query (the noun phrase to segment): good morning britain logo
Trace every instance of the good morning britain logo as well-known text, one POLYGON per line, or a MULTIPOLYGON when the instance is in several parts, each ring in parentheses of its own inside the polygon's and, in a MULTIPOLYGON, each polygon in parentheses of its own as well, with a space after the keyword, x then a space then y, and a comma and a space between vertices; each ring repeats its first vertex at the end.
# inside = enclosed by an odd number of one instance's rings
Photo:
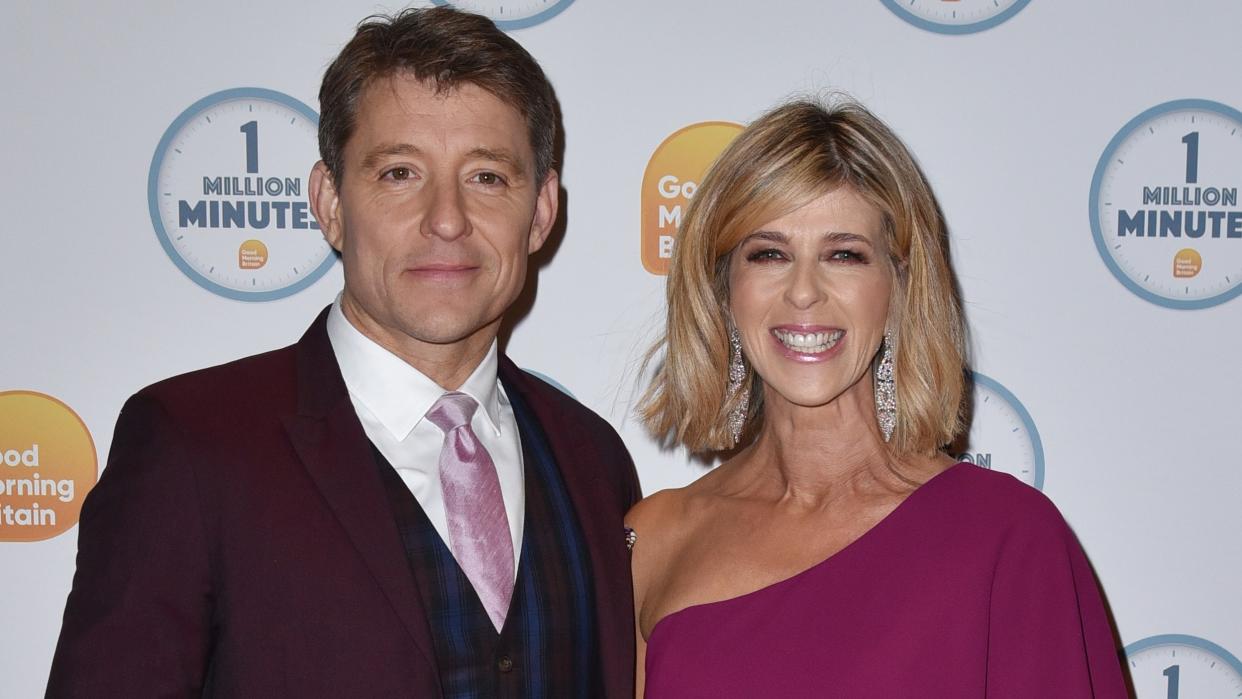
POLYGON ((1157 105, 1134 117, 1112 138, 1098 161, 1090 191, 1090 221, 1097 250, 1108 269, 1130 291, 1153 304, 1175 309, 1205 309, 1228 301, 1242 293, 1242 208, 1237 197, 1242 181, 1242 112, 1220 103, 1199 99, 1185 99, 1157 105))
POLYGON ((61 534, 77 523, 83 498, 97 481, 97 455, 92 437, 80 417, 66 404, 51 396, 33 391, 0 391, 0 541, 39 541, 61 534))
POLYGON ((151 219, 160 243, 175 265, 196 284, 222 297, 245 301, 264 301, 287 297, 314 283, 335 263, 336 255, 323 238, 309 208, 305 179, 317 157, 318 115, 302 102, 278 92, 257 88, 238 88, 212 94, 191 105, 173 121, 158 144, 148 176, 148 196, 151 219))
POLYGON ((661 275, 667 274, 676 235, 687 207, 709 166, 744 127, 739 124, 721 121, 708 121, 685 126, 664 139, 654 151, 644 172, 640 194, 641 260, 644 268, 652 274, 661 275))

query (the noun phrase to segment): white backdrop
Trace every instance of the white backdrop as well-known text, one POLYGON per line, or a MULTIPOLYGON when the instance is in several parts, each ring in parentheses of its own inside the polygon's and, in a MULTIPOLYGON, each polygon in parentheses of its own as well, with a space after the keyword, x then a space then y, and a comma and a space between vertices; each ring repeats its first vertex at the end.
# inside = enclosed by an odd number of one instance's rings
MULTIPOLYGON (((686 483, 704 471, 683 454, 661 452, 632 417, 636 364, 662 313, 662 277, 646 272, 639 256, 643 175, 657 146, 681 128, 706 121, 746 122, 789 95, 842 90, 867 103, 907 141, 929 175, 947 217, 971 328, 982 406, 970 451, 1040 484, 1072 523, 1099 573, 1142 697, 1165 699, 1177 672, 1183 697, 1236 696, 1242 691, 1241 509, 1242 447, 1237 428, 1242 325, 1242 231, 1230 238, 1233 205, 1143 203, 1142 187, 1174 186, 1178 194, 1242 188, 1241 7, 1232 0, 1106 2, 917 0, 910 6, 933 20, 908 19, 881 0, 754 2, 735 0, 575 0, 512 34, 540 60, 557 89, 564 113, 566 232, 540 270, 532 309, 515 327, 506 350, 520 365, 551 377, 615 425, 633 452, 646 492, 686 483), (1117 210, 1218 211, 1220 237, 1149 238, 1117 234, 1117 210), (982 31, 936 32, 937 23, 990 18, 982 31), (1124 127, 1146 111, 1177 100, 1183 102, 1124 127), (1101 201, 1089 203, 1098 165, 1101 201), (1101 244, 1092 233, 1098 210, 1101 244)), ((83 447, 70 448, 67 412, 32 415, 43 393, 71 408, 89 431, 102 469, 119 406, 137 388, 165 377, 293 342, 342 285, 339 263, 298 292, 258 303, 227 298, 196 283, 164 252, 148 206, 148 180, 161 138, 187 108, 214 93, 241 87, 275 90, 316 110, 321 72, 365 14, 398 8, 362 2, 18 2, 7 4, 0 32, 5 93, 0 184, 6 216, 0 254, 0 443, 0 507, 0 697, 41 695, 73 569, 76 509, 91 480, 79 481, 70 503, 35 500, 56 510, 63 533, 43 539, 15 513, 32 507, 15 482, 33 480, 30 448, 40 439, 43 479, 85 464, 83 447)), ((304 178, 317 154, 266 115, 258 121, 263 167, 280 160, 281 175, 304 178)), ((233 148, 240 164, 245 135, 232 123, 226 140, 203 125, 188 146, 233 148)), ((188 192, 201 172, 164 151, 160 160, 188 192)), ((278 296, 288 280, 265 279, 278 296)), ((270 242, 273 268, 284 243, 270 242)), ((539 3, 512 1, 508 13, 539 3)))

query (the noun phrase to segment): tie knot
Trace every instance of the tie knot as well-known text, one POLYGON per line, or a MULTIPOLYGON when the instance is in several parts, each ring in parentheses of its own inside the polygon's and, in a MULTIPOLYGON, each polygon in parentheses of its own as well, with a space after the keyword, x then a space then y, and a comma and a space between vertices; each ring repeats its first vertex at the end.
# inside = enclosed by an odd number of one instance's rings
POLYGON ((458 392, 449 392, 441 396, 428 412, 426 416, 429 420, 447 434, 454 429, 469 424, 472 417, 478 407, 478 403, 468 395, 458 392))

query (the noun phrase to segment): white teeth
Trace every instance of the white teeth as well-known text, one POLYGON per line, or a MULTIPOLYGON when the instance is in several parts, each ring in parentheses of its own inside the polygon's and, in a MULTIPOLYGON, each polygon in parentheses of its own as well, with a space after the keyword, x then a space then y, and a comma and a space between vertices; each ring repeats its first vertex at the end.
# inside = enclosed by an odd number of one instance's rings
POLYGON ((823 352, 835 345, 845 333, 842 329, 830 332, 798 333, 777 329, 774 333, 780 342, 789 349, 803 353, 815 354, 823 352))

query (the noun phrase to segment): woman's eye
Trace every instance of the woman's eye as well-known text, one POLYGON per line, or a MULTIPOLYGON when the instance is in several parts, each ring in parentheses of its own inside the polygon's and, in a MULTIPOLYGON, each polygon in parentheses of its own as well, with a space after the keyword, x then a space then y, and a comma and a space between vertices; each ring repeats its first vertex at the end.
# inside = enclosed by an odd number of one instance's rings
POLYGON ((839 250, 832 253, 831 259, 848 262, 866 262, 866 258, 861 253, 850 250, 839 250))
POLYGON ((763 262, 783 259, 784 255, 779 249, 764 249, 756 250, 747 255, 747 260, 753 262, 763 262))
POLYGON ((397 167, 391 169, 384 173, 385 178, 394 180, 403 181, 409 179, 412 174, 411 170, 406 167, 397 167))

